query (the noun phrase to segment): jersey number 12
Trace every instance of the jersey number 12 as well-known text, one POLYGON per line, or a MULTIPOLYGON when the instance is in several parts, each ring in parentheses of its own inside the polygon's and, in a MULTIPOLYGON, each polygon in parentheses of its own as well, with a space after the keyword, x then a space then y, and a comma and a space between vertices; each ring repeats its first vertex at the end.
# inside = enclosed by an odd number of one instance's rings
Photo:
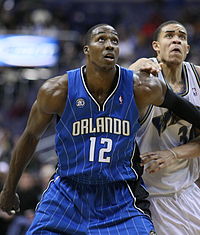
MULTIPOLYGON (((100 141, 101 144, 106 144, 106 147, 102 147, 99 151, 98 158, 98 162, 101 162, 110 163, 110 157, 106 157, 105 158, 104 153, 107 153, 111 151, 112 147, 112 140, 108 138, 101 138, 100 141)), ((96 139, 98 138, 94 137, 90 137, 90 148, 89 157, 89 161, 94 161, 95 149, 96 143, 96 139)))

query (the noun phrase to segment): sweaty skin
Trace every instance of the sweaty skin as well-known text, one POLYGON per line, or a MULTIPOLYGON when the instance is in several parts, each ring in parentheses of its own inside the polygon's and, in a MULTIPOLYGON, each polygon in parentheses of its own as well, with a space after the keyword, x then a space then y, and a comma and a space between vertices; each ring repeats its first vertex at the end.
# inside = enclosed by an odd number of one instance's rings
MULTIPOLYGON (((68 87, 67 76, 66 74, 52 78, 46 81, 39 90, 36 101, 33 103, 26 127, 14 148, 12 154, 9 173, 0 196, 0 208, 11 215, 13 211, 19 211, 19 199, 16 193, 17 185, 23 171, 29 163, 40 139, 55 115, 61 116, 63 112, 66 103, 68 87)), ((115 86, 116 68, 116 63, 118 59, 119 51, 119 39, 116 31, 112 26, 104 25, 93 30, 89 42, 85 45, 83 49, 86 59, 86 66, 85 70, 86 84, 88 89, 100 105, 102 105, 109 95, 115 86)), ((167 86, 158 79, 151 78, 148 73, 142 71, 135 74, 134 88, 135 98, 139 112, 142 113, 149 104, 158 105, 162 104, 164 100, 167 86)))

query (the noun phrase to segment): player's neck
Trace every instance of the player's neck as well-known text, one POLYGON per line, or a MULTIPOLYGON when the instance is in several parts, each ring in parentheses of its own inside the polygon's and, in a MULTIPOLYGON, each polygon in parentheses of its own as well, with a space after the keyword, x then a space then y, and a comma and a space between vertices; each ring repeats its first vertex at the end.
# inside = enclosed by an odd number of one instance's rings
POLYGON ((162 72, 164 76, 165 80, 166 80, 171 84, 175 84, 179 83, 183 80, 182 73, 182 64, 175 66, 171 66, 164 64, 163 64, 162 68, 162 72))
POLYGON ((105 70, 96 66, 86 66, 84 69, 84 74, 85 78, 87 81, 88 86, 92 86, 97 88, 97 89, 102 87, 106 89, 107 87, 111 86, 112 83, 115 77, 117 70, 115 66, 114 68, 107 70, 105 68, 105 70))
POLYGON ((181 64, 177 66, 169 66, 171 67, 164 65, 162 68, 162 72, 165 79, 171 87, 172 88, 174 92, 180 93, 184 91, 185 89, 185 80, 183 71, 182 64, 181 64))
POLYGON ((104 74, 104 73, 96 71, 92 73, 92 71, 85 68, 84 71, 84 78, 88 89, 93 96, 97 101, 100 104, 102 104, 111 93, 115 87, 118 79, 118 73, 115 69, 115 71, 106 71, 108 72, 104 74))

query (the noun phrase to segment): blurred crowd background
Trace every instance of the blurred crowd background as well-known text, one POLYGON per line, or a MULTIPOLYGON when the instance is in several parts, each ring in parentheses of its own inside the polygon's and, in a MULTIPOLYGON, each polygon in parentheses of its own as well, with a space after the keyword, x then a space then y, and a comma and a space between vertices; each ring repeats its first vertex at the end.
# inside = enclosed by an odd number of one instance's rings
MULTIPOLYGON (((62 74, 67 70, 75 68, 84 64, 84 56, 82 52, 83 38, 88 29, 92 26, 99 23, 107 23, 113 25, 119 33, 120 37, 120 53, 119 64, 126 67, 140 57, 150 57, 155 55, 151 48, 152 34, 156 27, 163 22, 167 20, 177 20, 184 24, 188 31, 189 35, 189 42, 191 49, 187 59, 192 62, 200 66, 200 1, 168 0, 111 0, 109 1, 99 0, 0 0, 0 36, 11 35, 32 35, 48 37, 57 40, 56 60, 54 64, 46 66, 34 66, 28 65, 14 66, 6 64, 0 64, 0 191, 9 168, 9 163, 12 149, 14 144, 17 140, 24 129, 31 106, 36 98, 37 90, 45 80, 51 77, 62 74)), ((33 217, 35 207, 48 183, 49 180, 54 171, 57 159, 54 150, 54 125, 55 119, 52 123, 38 145, 37 150, 31 163, 23 175, 19 183, 18 192, 21 198, 21 212, 13 216, 8 216, 0 211, 0 235, 23 235, 30 224, 33 217)), ((0 60, 1 58, 2 49, 0 45, 0 60)))

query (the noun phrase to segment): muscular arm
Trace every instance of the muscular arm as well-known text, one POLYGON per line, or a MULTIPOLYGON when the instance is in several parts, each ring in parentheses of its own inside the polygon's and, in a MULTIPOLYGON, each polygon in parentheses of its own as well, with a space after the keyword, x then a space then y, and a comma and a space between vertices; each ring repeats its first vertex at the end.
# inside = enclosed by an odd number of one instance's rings
POLYGON ((4 187, 4 191, 8 191, 10 193, 14 193, 19 179, 23 170, 26 166, 29 161, 30 161, 31 157, 34 152, 40 137, 44 130, 46 129, 52 118, 52 115, 47 114, 41 111, 37 100, 33 105, 30 114, 27 125, 23 133, 17 143, 13 151, 11 160, 10 165, 10 172, 7 180, 4 187))
POLYGON ((152 104, 153 105, 163 107, 168 109, 175 113, 176 115, 192 124, 196 127, 200 129, 200 111, 191 103, 185 99, 179 96, 169 89, 167 87, 165 83, 155 77, 148 74, 144 72, 139 72, 139 73, 135 75, 134 83, 134 87, 135 99, 141 116, 143 113, 148 105, 152 104))
POLYGON ((16 198, 15 195, 17 185, 23 171, 27 165, 30 161, 38 143, 41 136, 44 132, 50 123, 52 119, 54 114, 61 115, 66 101, 67 88, 66 77, 59 77, 48 80, 41 88, 38 93, 37 99, 34 103, 31 110, 26 127, 24 131, 15 146, 13 151, 10 164, 9 173, 0 196, 0 208, 5 211, 9 214, 11 210, 18 210, 19 206, 19 203, 16 198))
POLYGON ((135 73, 134 84, 134 88, 135 98, 137 105, 138 108, 141 115, 150 104, 157 106, 161 105, 165 99, 165 95, 167 88, 164 83, 159 80, 155 77, 145 72, 139 72, 135 73))

